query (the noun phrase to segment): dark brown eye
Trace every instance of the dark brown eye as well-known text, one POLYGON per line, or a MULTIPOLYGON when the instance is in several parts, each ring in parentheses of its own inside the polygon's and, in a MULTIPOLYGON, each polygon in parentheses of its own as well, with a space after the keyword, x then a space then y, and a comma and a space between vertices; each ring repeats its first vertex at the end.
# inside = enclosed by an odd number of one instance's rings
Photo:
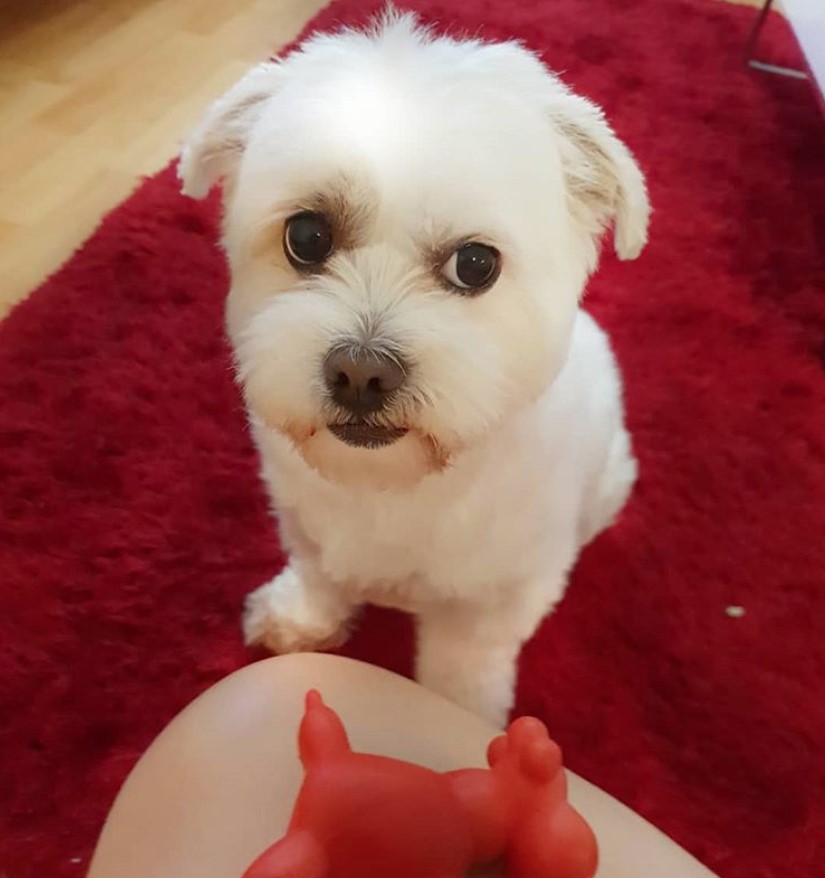
POLYGON ((462 245, 454 252, 442 268, 442 273, 446 280, 460 292, 470 295, 483 291, 492 285, 497 278, 500 270, 500 254, 494 247, 475 242, 470 242, 462 245))
POLYGON ((299 269, 317 265, 325 261, 333 251, 333 239, 331 227, 327 219, 320 213, 306 211, 294 215, 287 220, 284 236, 284 250, 291 264, 299 269))

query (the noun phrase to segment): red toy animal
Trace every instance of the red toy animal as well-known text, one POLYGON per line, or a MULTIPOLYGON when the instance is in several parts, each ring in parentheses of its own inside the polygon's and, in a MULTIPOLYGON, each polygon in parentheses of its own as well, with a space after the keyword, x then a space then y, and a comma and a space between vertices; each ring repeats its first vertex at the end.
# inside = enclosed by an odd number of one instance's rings
POLYGON ((589 825, 568 803, 560 749, 549 737, 545 726, 537 719, 523 718, 512 723, 507 733, 493 740, 488 750, 489 769, 467 769, 441 774, 403 761, 352 752, 342 720, 311 690, 299 734, 299 751, 306 775, 286 835, 264 852, 248 869, 243 878, 462 878, 470 867, 504 856, 509 878, 593 878, 597 867, 597 845, 589 825))

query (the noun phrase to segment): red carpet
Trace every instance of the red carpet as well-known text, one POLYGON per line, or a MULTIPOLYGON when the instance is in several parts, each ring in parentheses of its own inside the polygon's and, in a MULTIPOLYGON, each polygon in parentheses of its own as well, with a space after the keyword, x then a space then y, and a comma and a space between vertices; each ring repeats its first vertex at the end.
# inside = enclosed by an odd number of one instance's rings
MULTIPOLYGON (((592 285, 588 304, 611 332, 626 375, 629 418, 641 463, 641 484, 621 523, 585 552, 564 603, 523 655, 518 709, 543 716, 566 749, 570 765, 656 822, 725 878, 814 878, 825 875, 825 316, 825 130, 808 84, 747 72, 740 51, 753 11, 697 0, 547 0, 537 4, 420 0, 424 14, 491 37, 522 36, 582 91, 602 103, 647 170, 656 211, 651 246, 640 261, 619 267, 609 257, 592 285), (742 619, 725 615, 729 604, 745 607, 742 619)), ((240 642, 239 613, 242 595, 272 575, 281 564, 222 337, 221 310, 227 278, 216 240, 216 203, 198 204, 182 198, 169 171, 144 184, 69 263, 0 327, 0 873, 11 878, 82 876, 105 811, 134 760, 180 707, 217 679, 251 659, 240 642)), ((369 615, 348 652, 399 670, 409 667, 410 639, 406 621, 388 614, 369 615)), ((344 0, 321 18, 323 25, 361 13, 373 4, 344 0)), ((769 51, 795 54, 778 21, 769 51)))

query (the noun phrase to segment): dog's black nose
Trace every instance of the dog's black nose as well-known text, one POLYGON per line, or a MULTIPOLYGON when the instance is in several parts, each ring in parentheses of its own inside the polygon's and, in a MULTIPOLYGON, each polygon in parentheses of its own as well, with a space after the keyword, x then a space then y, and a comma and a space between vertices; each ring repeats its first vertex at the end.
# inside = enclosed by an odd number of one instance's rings
POLYGON ((328 355, 324 364, 325 383, 334 402, 354 415, 361 416, 381 410, 386 404, 391 395, 400 388, 406 377, 405 368, 398 359, 384 352, 362 347, 334 348, 328 355))

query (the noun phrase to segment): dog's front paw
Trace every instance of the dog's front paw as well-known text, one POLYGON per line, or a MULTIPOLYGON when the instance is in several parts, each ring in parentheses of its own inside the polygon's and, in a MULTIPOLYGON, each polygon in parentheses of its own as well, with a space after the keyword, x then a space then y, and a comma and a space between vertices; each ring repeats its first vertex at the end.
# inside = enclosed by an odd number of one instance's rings
POLYGON ((347 640, 346 622, 349 616, 349 607, 331 594, 317 594, 308 591, 296 571, 288 566, 275 579, 252 592, 246 597, 242 624, 245 642, 248 646, 261 645, 277 653, 285 653, 335 648, 347 640))

